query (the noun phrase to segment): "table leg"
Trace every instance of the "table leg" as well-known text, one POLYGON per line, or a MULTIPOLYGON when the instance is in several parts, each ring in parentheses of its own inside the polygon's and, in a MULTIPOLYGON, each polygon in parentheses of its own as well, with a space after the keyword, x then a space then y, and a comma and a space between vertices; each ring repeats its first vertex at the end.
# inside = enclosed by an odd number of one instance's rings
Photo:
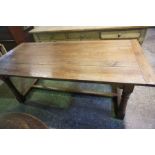
POLYGON ((3 76, 1 77, 0 78, 0 79, 4 81, 4 82, 10 89, 15 96, 17 100, 21 103, 23 103, 25 100, 25 96, 22 95, 17 89, 12 82, 9 77, 5 76, 6 77, 3 76))
POLYGON ((125 114, 128 100, 130 96, 133 91, 134 87, 134 85, 124 85, 123 88, 122 95, 121 96, 120 103, 119 103, 117 108, 116 113, 117 118, 122 119, 124 119, 125 114))

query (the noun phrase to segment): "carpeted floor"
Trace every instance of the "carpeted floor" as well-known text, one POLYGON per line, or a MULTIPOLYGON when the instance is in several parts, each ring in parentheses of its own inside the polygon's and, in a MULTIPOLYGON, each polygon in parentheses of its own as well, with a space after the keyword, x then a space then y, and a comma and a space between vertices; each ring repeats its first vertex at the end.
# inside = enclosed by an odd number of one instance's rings
MULTIPOLYGON (((147 87, 135 87, 134 91, 132 94, 128 104, 126 116, 124 120, 125 129, 126 128, 155 128, 155 88, 147 87)), ((151 64, 155 72, 155 29, 152 28, 147 31, 147 33, 146 37, 142 46, 145 52, 145 54, 148 60, 151 64)))
MULTIPOLYGON (((26 113, 31 114, 39 118, 47 124, 49 128, 118 128, 123 127, 120 120, 113 119, 112 114, 112 102, 110 98, 106 98, 93 96, 83 95, 78 95, 66 93, 56 92, 37 90, 32 90, 30 94, 27 97, 25 104, 19 104, 5 84, 0 85, 0 110, 1 114, 8 112, 22 112, 26 113)), ((39 83, 50 86, 60 85, 64 87, 73 87, 79 89, 93 89, 104 92, 106 89, 106 92, 111 92, 111 87, 108 85, 91 84, 67 82, 49 81, 39 81, 39 83)), ((18 80, 18 87, 20 88, 19 79, 13 79, 16 84, 18 80)))
MULTIPOLYGON (((39 118, 47 124, 49 128, 61 128, 59 129, 68 128, 74 129, 89 128, 111 128, 155 128, 155 88, 141 87, 136 87, 130 98, 127 108, 127 112, 124 120, 123 121, 113 118, 113 107, 111 99, 100 97, 84 95, 75 95, 67 93, 53 92, 37 90, 33 90, 28 96, 25 104, 19 104, 14 97, 5 84, 0 84, 0 113, 11 112, 23 112, 31 114, 39 118)), ((63 85, 65 88, 74 86, 78 89, 94 89, 92 90, 111 92, 111 87, 107 85, 90 84, 86 84, 82 83, 81 84, 69 82, 65 83, 63 82, 51 81, 53 82, 45 81, 41 81, 39 82, 45 85, 63 85)), ((155 29, 149 29, 143 45, 144 50, 146 55, 154 68, 155 70, 155 59, 154 61, 155 53, 155 29)))

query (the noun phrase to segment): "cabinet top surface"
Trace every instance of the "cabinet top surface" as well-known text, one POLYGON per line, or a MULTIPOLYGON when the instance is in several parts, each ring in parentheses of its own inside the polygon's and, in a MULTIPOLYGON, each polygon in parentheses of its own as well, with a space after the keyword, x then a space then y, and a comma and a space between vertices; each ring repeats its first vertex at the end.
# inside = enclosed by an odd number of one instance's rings
POLYGON ((115 30, 124 29, 136 29, 147 28, 144 26, 39 26, 37 27, 36 27, 29 32, 32 33, 37 33, 52 32, 57 32, 72 31, 83 31, 98 30, 110 30, 117 29, 115 30))
POLYGON ((143 51, 139 44, 137 40, 105 40, 103 41, 73 41, 67 42, 67 41, 39 43, 25 43, 21 44, 0 58, 0 75, 38 78, 55 79, 96 82, 111 83, 123 83, 141 85, 155 85, 155 78, 154 73, 151 67, 144 56, 143 51))

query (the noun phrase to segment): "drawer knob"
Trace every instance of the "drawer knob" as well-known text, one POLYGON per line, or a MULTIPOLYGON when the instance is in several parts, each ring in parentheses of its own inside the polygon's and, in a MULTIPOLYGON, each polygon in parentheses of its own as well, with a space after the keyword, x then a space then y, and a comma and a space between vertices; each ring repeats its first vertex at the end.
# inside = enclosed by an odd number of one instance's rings
POLYGON ((122 37, 121 36, 121 34, 118 34, 118 38, 122 37))

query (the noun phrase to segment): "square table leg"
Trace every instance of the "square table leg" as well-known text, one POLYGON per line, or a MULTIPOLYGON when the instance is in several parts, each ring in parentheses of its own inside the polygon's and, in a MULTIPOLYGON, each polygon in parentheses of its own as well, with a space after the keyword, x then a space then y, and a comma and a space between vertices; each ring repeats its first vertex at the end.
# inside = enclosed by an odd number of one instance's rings
POLYGON ((122 92, 120 98, 121 99, 117 99, 117 105, 115 111, 116 113, 116 117, 120 119, 124 119, 125 114, 128 100, 130 96, 134 89, 134 85, 130 85, 126 84, 122 86, 122 92))
POLYGON ((15 96, 17 100, 21 103, 23 103, 25 100, 25 96, 20 93, 17 89, 12 82, 9 77, 5 76, 1 76, 0 78, 3 82, 4 80, 4 82, 10 89, 15 96))

